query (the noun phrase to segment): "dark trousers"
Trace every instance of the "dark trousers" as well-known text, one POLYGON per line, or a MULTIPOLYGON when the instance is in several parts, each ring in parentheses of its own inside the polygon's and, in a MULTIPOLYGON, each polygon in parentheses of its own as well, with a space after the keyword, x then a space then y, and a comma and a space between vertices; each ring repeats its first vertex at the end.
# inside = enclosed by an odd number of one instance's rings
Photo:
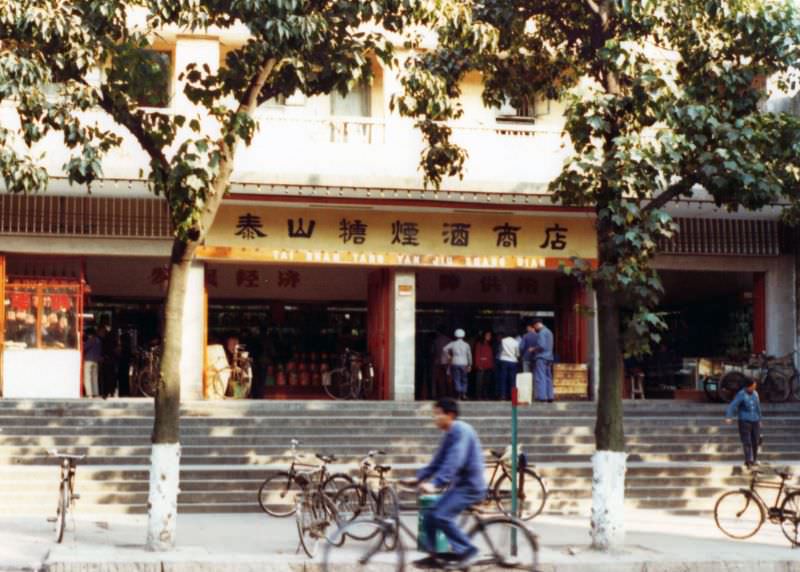
POLYGON ((512 387, 515 387, 516 377, 518 370, 518 363, 499 360, 497 363, 498 368, 497 371, 498 376, 497 385, 500 400, 510 400, 512 387))
POLYGON ((435 553, 435 545, 436 531, 440 529, 449 541, 452 551, 460 557, 476 550, 475 546, 471 543, 468 537, 456 524, 456 518, 462 511, 483 499, 486 494, 473 491, 464 491, 457 488, 451 488, 446 491, 431 509, 423 518, 423 528, 425 532, 426 552, 435 553))
POLYGON ((490 369, 479 370, 475 370, 475 378, 474 397, 479 400, 494 399, 495 395, 493 384, 494 379, 493 371, 490 369))
POLYGON ((750 422, 739 420, 739 433, 743 448, 745 459, 745 463, 750 464, 757 461, 759 443, 760 439, 760 422, 750 422))
POLYGON ((436 364, 434 367, 434 380, 433 378, 434 385, 433 398, 452 397, 451 381, 448 375, 448 365, 436 364))

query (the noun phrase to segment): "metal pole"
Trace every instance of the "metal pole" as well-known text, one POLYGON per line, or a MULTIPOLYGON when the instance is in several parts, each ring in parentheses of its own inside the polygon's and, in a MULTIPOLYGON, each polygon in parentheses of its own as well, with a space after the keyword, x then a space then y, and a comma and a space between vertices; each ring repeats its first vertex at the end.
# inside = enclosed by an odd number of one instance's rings
MULTIPOLYGON (((512 408, 512 421, 511 434, 512 438, 511 449, 511 510, 514 517, 518 517, 518 501, 517 486, 518 480, 517 476, 518 464, 518 417, 517 413, 518 403, 518 391, 515 386, 512 390, 512 398, 511 402, 512 408)), ((517 532, 516 528, 512 528, 511 547, 512 556, 517 557, 517 532)))

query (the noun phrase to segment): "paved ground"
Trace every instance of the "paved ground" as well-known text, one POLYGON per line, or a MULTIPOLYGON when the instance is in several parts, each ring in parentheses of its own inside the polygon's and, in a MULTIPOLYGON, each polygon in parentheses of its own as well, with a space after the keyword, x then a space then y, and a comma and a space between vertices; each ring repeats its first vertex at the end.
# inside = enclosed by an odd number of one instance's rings
MULTIPOLYGON (((257 514, 181 515, 178 526, 178 549, 169 555, 148 553, 142 549, 145 531, 145 518, 137 515, 79 516, 66 532, 64 543, 59 546, 52 541, 52 525, 37 517, 0 518, 0 571, 45 570, 56 572, 113 572, 214 571, 237 572, 275 570, 311 571, 317 567, 295 552, 297 541, 294 519, 276 519, 257 514)), ((673 516, 655 511, 631 511, 628 515, 628 537, 626 550, 618 554, 601 554, 588 550, 588 522, 587 518, 547 516, 537 518, 531 528, 540 536, 542 569, 551 572, 627 572, 758 571, 781 572, 800 571, 800 550, 791 549, 777 526, 767 524, 754 538, 747 541, 733 541, 723 536, 709 518, 673 516)))

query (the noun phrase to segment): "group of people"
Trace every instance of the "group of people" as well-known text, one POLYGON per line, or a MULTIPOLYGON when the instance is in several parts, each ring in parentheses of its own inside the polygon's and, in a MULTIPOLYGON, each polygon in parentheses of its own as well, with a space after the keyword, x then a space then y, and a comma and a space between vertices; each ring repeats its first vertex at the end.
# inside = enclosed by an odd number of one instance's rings
POLYGON ((107 323, 102 323, 96 327, 87 328, 84 340, 83 353, 83 374, 84 396, 88 398, 128 396, 130 392, 130 370, 133 354, 132 336, 130 330, 120 330, 115 334, 107 323))
POLYGON ((454 332, 454 340, 449 339, 440 328, 434 341, 432 354, 434 365, 430 395, 422 396, 434 398, 453 396, 462 400, 468 399, 470 375, 474 384, 472 395, 481 400, 492 399, 509 400, 516 380, 516 376, 520 371, 532 373, 534 380, 535 400, 550 403, 555 399, 552 375, 552 365, 554 360, 553 343, 553 334, 540 318, 535 318, 526 324, 526 332, 519 337, 509 333, 486 331, 471 345, 465 341, 466 333, 461 327, 454 332))

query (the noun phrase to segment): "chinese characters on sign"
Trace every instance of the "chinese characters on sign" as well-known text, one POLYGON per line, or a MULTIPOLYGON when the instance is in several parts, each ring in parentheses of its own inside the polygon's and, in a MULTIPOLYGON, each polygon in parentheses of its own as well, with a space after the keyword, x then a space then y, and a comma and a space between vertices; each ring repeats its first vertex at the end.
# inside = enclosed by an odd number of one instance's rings
POLYGON ((259 270, 251 270, 239 269, 236 274, 236 284, 238 287, 253 288, 257 288, 259 285, 259 270))
POLYGON ((295 224, 295 220, 290 218, 287 222, 288 228, 288 236, 292 238, 300 238, 309 239, 312 237, 316 224, 315 220, 310 220, 307 227, 304 229, 304 222, 302 216, 298 220, 296 227, 295 224))
POLYGON ((556 225, 545 229, 546 236, 544 242, 538 247, 543 248, 549 248, 553 250, 564 250, 567 244, 566 239, 566 234, 569 228, 561 227, 557 222, 556 225))
POLYGON ((366 239, 367 225, 360 220, 361 219, 350 220, 342 218, 339 225, 339 236, 344 244, 352 241, 355 244, 364 244, 366 239))
POLYGON ((298 272, 293 270, 280 270, 278 276, 278 286, 282 288, 290 288, 294 289, 299 285, 300 281, 300 276, 298 272))
POLYGON ((240 236, 246 240, 251 240, 257 237, 266 237, 267 235, 261 231, 263 227, 260 216, 251 214, 249 212, 238 217, 238 223, 236 226, 237 231, 235 233, 236 236, 240 236))
POLYGON ((471 228, 471 224, 461 223, 444 223, 442 234, 444 244, 451 244, 452 246, 465 247, 469 246, 469 229, 471 228))
POLYGON ((502 225, 493 227, 493 231, 497 233, 497 239, 496 246, 507 248, 511 247, 516 248, 517 246, 517 234, 522 228, 518 226, 511 226, 507 222, 502 225))
POLYGON ((399 244, 403 246, 419 246, 418 236, 419 232, 418 223, 414 222, 402 222, 398 220, 392 224, 392 232, 393 236, 391 244, 399 244))

